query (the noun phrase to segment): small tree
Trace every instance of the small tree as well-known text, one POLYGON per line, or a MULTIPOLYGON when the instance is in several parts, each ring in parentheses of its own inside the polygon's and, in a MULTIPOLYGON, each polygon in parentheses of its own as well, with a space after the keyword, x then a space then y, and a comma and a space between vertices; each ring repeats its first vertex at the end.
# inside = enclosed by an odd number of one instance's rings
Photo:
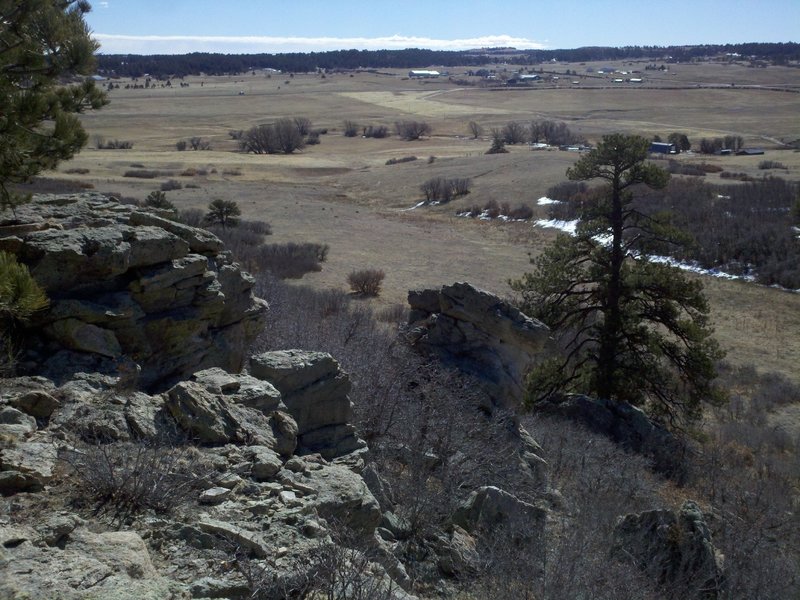
POLYGON ((602 142, 566 172, 572 180, 604 179, 608 184, 606 194, 583 208, 576 236, 563 235, 534 262, 535 270, 510 285, 522 295, 523 310, 549 324, 563 345, 566 354, 543 362, 531 371, 528 381, 528 402, 535 402, 563 390, 594 394, 606 399, 641 405, 677 424, 700 417, 702 402, 720 402, 723 397, 713 384, 716 362, 722 355, 708 325, 709 309, 699 281, 688 278, 675 268, 634 258, 637 246, 647 239, 678 242, 675 232, 662 221, 642 214, 633 205, 632 187, 643 184, 657 189, 665 186, 669 176, 663 169, 645 162, 650 143, 646 138, 616 134, 604 136, 602 142))
POLYGON ((691 149, 691 144, 686 134, 681 133, 677 132, 674 132, 669 135, 667 139, 670 144, 674 144, 677 149, 681 152, 685 152, 691 149))
POLYGON ((402 139, 409 141, 417 140, 423 136, 429 136, 433 130, 428 123, 419 121, 397 121, 395 126, 398 136, 402 139))
POLYGON ((384 271, 376 269, 364 269, 351 272, 348 276, 347 281, 352 292, 364 296, 378 296, 380 292, 382 282, 385 276, 384 271))
POLYGON ((0 367, 12 366, 18 328, 28 322, 35 313, 47 307, 49 302, 44 291, 36 282, 25 265, 18 263, 14 255, 0 250, 0 367))
POLYGON ((473 139, 477 139, 483 135, 483 127, 475 121, 470 121, 468 127, 469 132, 473 139))
POLYGON ((508 153, 508 151, 505 147, 505 143, 503 134, 500 130, 496 128, 492 130, 492 144, 489 150, 487 150, 486 154, 508 153))
POLYGON ((175 210, 176 208, 173 203, 167 200, 165 192, 157 190, 150 193, 145 200, 145 205, 149 207, 165 210, 175 210))
POLYGON ((237 203, 234 201, 216 199, 209 204, 207 212, 204 219, 207 224, 220 224, 224 229, 230 226, 237 226, 239 221, 238 217, 242 214, 237 203))
POLYGON ((351 120, 345 120, 344 123, 344 136, 349 137, 356 137, 358 134, 359 127, 357 123, 351 120))

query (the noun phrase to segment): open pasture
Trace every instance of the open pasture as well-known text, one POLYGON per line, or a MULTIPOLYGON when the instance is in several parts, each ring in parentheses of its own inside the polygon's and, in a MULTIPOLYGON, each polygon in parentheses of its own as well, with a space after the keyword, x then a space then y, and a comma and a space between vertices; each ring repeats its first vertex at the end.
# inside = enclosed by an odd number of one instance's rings
MULTIPOLYGON (((774 174, 800 180, 800 154, 781 144, 800 139, 800 69, 711 64, 670 65, 670 72, 644 71, 644 63, 616 63, 619 68, 642 69, 643 84, 615 84, 607 77, 587 77, 586 69, 600 65, 550 64, 543 68, 553 74, 574 68, 578 76, 565 75, 529 89, 498 89, 459 85, 445 78, 423 81, 407 80, 404 72, 311 75, 260 74, 213 78, 187 77, 188 87, 125 89, 126 79, 110 93, 111 105, 83 117, 91 142, 82 153, 47 176, 93 185, 96 190, 141 199, 169 179, 179 181, 182 187, 166 194, 179 208, 205 208, 214 197, 236 200, 246 218, 267 220, 273 227, 272 242, 304 241, 330 244, 330 254, 322 272, 308 275, 301 281, 314 286, 346 288, 345 278, 352 269, 375 267, 387 272, 383 292, 376 305, 404 302, 407 289, 466 280, 505 295, 507 279, 522 274, 529 261, 555 234, 524 223, 487 222, 454 216, 456 212, 492 201, 529 205, 538 216, 546 213, 536 202, 576 159, 575 153, 554 150, 532 151, 525 145, 508 146, 509 154, 486 156, 491 129, 511 121, 560 120, 591 141, 613 131, 651 136, 683 131, 696 144, 701 137, 742 136, 745 146, 765 148, 765 156, 728 157, 680 155, 679 160, 714 163, 728 170, 759 176, 758 163, 766 157, 789 167, 774 174), (316 129, 327 129, 320 143, 290 156, 242 154, 229 133, 285 117, 308 117, 316 129), (422 140, 347 138, 342 134, 345 119, 364 125, 392 125, 399 120, 422 120, 432 125, 433 135, 422 140), (443 206, 411 208, 421 200, 420 183, 437 176, 472 178, 472 193, 443 206), (211 151, 176 151, 176 142, 195 136, 209 140, 211 151), (97 150, 95 137, 132 141, 132 150, 97 150), (151 180, 123 176, 135 168, 159 171, 151 180), (473 120, 485 129, 480 139, 471 139, 466 126, 473 120), (416 161, 387 165, 387 160, 416 155, 416 161), (77 168, 90 170, 87 174, 66 173, 77 168)), ((708 280, 718 334, 732 362, 779 370, 800 381, 800 295, 734 282, 708 280)), ((478 80, 462 76, 466 69, 449 69, 453 79, 478 80)))

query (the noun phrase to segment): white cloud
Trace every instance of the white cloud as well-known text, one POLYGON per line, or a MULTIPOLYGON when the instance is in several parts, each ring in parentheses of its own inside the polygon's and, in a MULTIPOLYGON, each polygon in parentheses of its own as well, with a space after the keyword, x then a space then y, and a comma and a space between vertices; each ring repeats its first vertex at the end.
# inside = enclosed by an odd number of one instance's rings
POLYGON ((307 52, 346 49, 365 49, 369 50, 384 49, 425 48, 436 50, 462 50, 489 47, 514 47, 520 49, 538 49, 546 47, 541 43, 533 40, 505 35, 496 35, 450 40, 398 35, 372 38, 358 37, 349 38, 325 37, 207 36, 156 36, 118 35, 95 33, 94 37, 101 43, 101 52, 107 54, 176 54, 193 52, 249 53, 307 52))
POLYGON ((102 1, 97 4, 102 8, 105 9, 109 8, 109 2, 105 1, 102 1))

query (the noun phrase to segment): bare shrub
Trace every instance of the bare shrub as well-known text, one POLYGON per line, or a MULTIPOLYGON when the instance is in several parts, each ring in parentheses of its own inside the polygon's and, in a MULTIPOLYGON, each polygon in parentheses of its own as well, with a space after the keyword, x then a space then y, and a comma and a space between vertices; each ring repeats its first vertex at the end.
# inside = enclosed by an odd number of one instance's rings
POLYGON ((320 144, 320 139, 319 134, 315 132, 310 132, 312 133, 309 133, 305 140, 305 144, 308 145, 316 145, 320 144))
POLYGON ((193 177, 197 175, 198 174, 198 170, 194 168, 188 168, 186 169, 180 173, 180 176, 185 177, 193 177))
POLYGON ((281 279, 297 279, 310 272, 319 272, 322 268, 320 264, 326 260, 329 248, 327 244, 289 242, 281 244, 272 244, 261 246, 254 251, 248 264, 252 264, 251 271, 268 271, 281 279))
POLYGON ((169 191, 181 189, 184 186, 179 181, 172 179, 166 181, 161 183, 160 188, 161 191, 169 191))
POLYGON ((471 181, 469 178, 455 178, 451 179, 440 177, 434 177, 424 182, 420 187, 426 202, 433 203, 447 203, 453 199, 470 193, 471 181))
POLYGON ((386 161, 385 165, 390 165, 399 164, 418 160, 416 156, 405 156, 407 157, 396 158, 392 158, 386 161))
POLYGON ((205 212, 199 209, 187 209, 179 211, 177 218, 180 222, 193 227, 202 227, 204 223, 205 212))
POLYGON ((503 126, 502 133, 503 139, 506 144, 516 144, 525 143, 527 140, 527 132, 525 126, 518 122, 512 121, 503 126))
POLYGON ((347 119, 344 123, 343 133, 345 137, 355 137, 358 135, 359 127, 357 123, 347 119))
POLYGON ((123 175, 125 177, 134 178, 149 179, 153 179, 158 177, 167 176, 172 176, 174 172, 168 171, 163 171, 143 169, 135 169, 126 171, 123 175))
POLYGON ((83 175, 88 174, 90 173, 90 169, 86 168, 72 168, 65 170, 65 173, 70 174, 79 174, 83 175))
POLYGON ((211 150, 211 144, 209 140, 202 138, 198 136, 194 136, 189 139, 188 143, 192 150, 197 151, 204 151, 211 150))
POLYGON ((546 142, 549 146, 558 146, 585 143, 586 140, 581 136, 573 133, 565 123, 547 120, 541 121, 533 121, 529 127, 529 138, 532 143, 546 142))
POLYGON ((515 207, 507 212, 507 216, 512 219, 517 220, 528 220, 533 218, 534 212, 532 208, 526 205, 520 204, 515 207))
POLYGON ((229 168, 227 169, 223 169, 222 174, 225 176, 240 176, 243 174, 242 173, 241 169, 237 168, 229 168))
POLYGON ((775 169, 787 169, 786 165, 780 162, 772 160, 764 160, 758 163, 758 168, 762 170, 775 169))
POLYGON ((311 131, 312 127, 312 123, 310 119, 305 117, 295 117, 293 120, 295 126, 298 132, 301 136, 307 136, 311 131))
POLYGON ((186 151, 188 144, 186 140, 180 140, 176 142, 176 150, 179 151, 186 151))
POLYGON ((382 270, 370 268, 352 271, 347 278, 347 282, 350 287, 351 291, 362 296, 378 296, 380 292, 381 286, 386 274, 382 270))
POLYGON ((303 138, 294 122, 289 119, 281 119, 272 124, 255 126, 248 130, 239 141, 241 149, 246 152, 252 152, 256 154, 274 154, 278 153, 289 154, 304 147, 305 143, 303 138))
POLYGON ((380 139, 385 138, 389 136, 389 128, 384 125, 373 126, 371 125, 364 128, 363 133, 363 137, 368 138, 373 138, 380 139))
POLYGON ((115 150, 118 149, 133 149, 133 142, 126 140, 119 140, 117 139, 105 141, 103 138, 98 136, 96 139, 96 145, 97 149, 115 150))
POLYGON ((407 306, 399 303, 395 303, 380 310, 376 315, 377 320, 388 323, 401 324, 408 322, 409 310, 407 306))
POLYGON ((395 124, 395 128, 398 136, 402 139, 409 141, 417 140, 424 136, 428 136, 431 134, 432 130, 431 126, 426 122, 410 120, 398 121, 395 124))
POLYGON ((88 444, 69 452, 66 459, 72 468, 80 491, 85 499, 95 504, 98 511, 109 512, 116 520, 123 521, 132 515, 146 509, 168 513, 202 489, 208 472, 199 459, 199 452, 192 447, 172 445, 167 440, 134 442, 119 442, 108 444, 88 444))

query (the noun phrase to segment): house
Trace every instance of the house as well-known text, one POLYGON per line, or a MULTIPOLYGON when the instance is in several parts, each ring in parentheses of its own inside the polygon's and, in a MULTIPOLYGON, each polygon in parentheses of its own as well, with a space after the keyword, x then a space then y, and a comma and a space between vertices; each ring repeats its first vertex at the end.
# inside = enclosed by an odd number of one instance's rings
POLYGON ((437 71, 433 70, 410 70, 408 76, 410 78, 438 78, 441 74, 437 71))
POLYGON ((763 149, 757 148, 742 148, 735 154, 740 155, 751 156, 758 155, 762 155, 765 153, 763 149))
POLYGON ((649 152, 653 153, 666 154, 678 154, 677 148, 675 144, 658 142, 651 142, 649 152))

